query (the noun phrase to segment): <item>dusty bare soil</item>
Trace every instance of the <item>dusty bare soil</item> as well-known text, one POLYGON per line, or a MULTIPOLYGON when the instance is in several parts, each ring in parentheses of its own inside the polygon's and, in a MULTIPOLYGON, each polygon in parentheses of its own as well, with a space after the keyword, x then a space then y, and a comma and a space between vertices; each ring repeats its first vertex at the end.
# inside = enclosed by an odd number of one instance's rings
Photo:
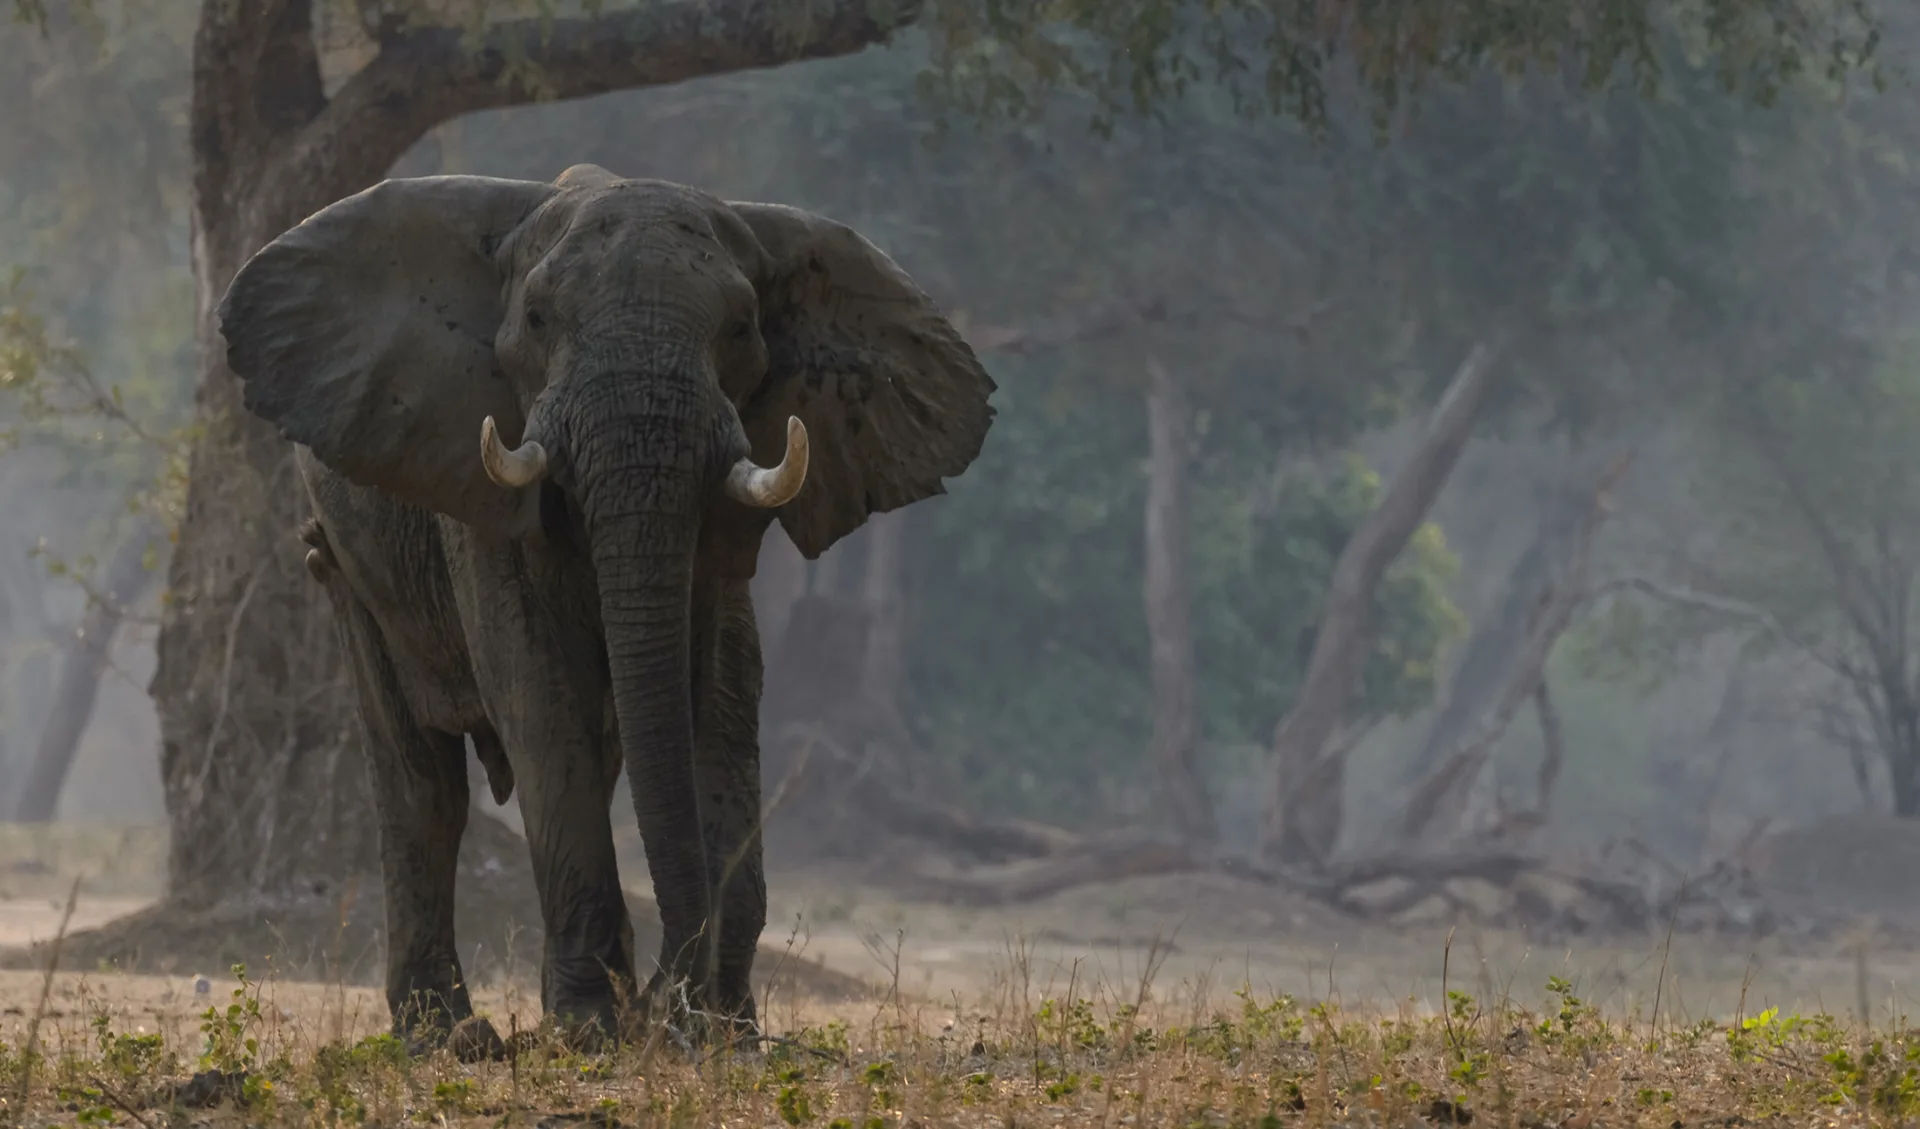
MULTIPOLYGON (((1195 1003, 1225 999, 1237 988, 1391 1011, 1407 1004, 1429 1013, 1444 999, 1443 986, 1537 1002, 1550 975, 1578 982, 1588 998, 1613 1010, 1649 1009, 1665 957, 1667 1009, 1679 1017, 1725 1017, 1745 1007, 1853 1014, 1864 997, 1874 1014, 1908 1014, 1920 975, 1920 953, 1873 943, 1871 932, 1821 953, 1692 936, 1620 938, 1549 944, 1518 934, 1435 927, 1418 931, 1391 931, 1341 920, 1311 902, 1296 906, 1271 895, 1264 903, 1226 879, 1189 876, 1145 879, 1084 890, 1020 910, 967 910, 907 902, 826 875, 776 874, 773 912, 759 962, 781 991, 821 999, 794 971, 815 966, 867 983, 869 1000, 897 992, 937 1007, 960 1011, 1021 984, 1039 996, 1063 996, 1074 983, 1135 984, 1152 969, 1157 992, 1195 1003)), ((235 985, 227 968, 179 966, 172 975, 128 975, 68 964, 59 983, 86 983, 158 1022, 203 1010, 208 1001, 190 994, 196 976, 206 976, 216 997, 235 985)), ((63 898, 0 899, 0 946, 23 946, 51 939, 59 927, 63 898)), ((537 1023, 537 991, 524 977, 475 978, 502 1016, 537 1023)), ((295 999, 327 990, 361 1002, 371 1023, 383 1022, 378 994, 366 986, 295 983, 256 967, 295 999)), ((148 899, 83 897, 70 928, 90 928, 146 907, 148 899)), ((32 1008, 43 977, 26 969, 0 973, 0 1011, 32 1008)), ((833 1003, 852 1003, 851 993, 834 993, 833 1003)))
MULTIPOLYGON (((70 960, 52 975, 29 967, 0 972, 0 1119, 27 1127, 114 1124, 132 1129, 424 1124, 520 1129, 748 1124, 814 1129, 1011 1125, 1446 1125, 1462 1121, 1529 1126, 1882 1124, 1920 1115, 1920 1042, 1909 1045, 1910 986, 1920 980, 1920 954, 1864 917, 1858 933, 1835 941, 1758 944, 1680 933, 1570 941, 1437 922, 1393 929, 1353 920, 1309 898, 1216 875, 1153 877, 1086 886, 1019 908, 967 909, 910 900, 837 871, 774 871, 770 926, 761 943, 763 1017, 775 1041, 733 1056, 679 1050, 662 1036, 604 1059, 545 1044, 513 1062, 463 1066, 443 1054, 412 1062, 385 1049, 386 1007, 373 987, 254 967, 252 988, 212 961, 141 975, 70 960), (861 992, 822 995, 815 987, 853 981, 861 992)), ((153 843, 137 835, 60 828, 0 843, 0 948, 53 939, 75 874, 84 880, 70 930, 154 917, 153 843)), ((475 978, 476 1005, 504 1031, 532 1031, 541 1016, 531 979, 504 973, 475 978)))
MULTIPOLYGON (((1037 991, 1062 992, 1070 982, 1131 982, 1153 965, 1160 991, 1219 998, 1237 987, 1388 1008, 1438 1006, 1444 974, 1452 988, 1508 988, 1516 1000, 1536 1000, 1549 975, 1575 980, 1595 1002, 1624 1009, 1649 1008, 1665 962, 1664 1005, 1690 1016, 1730 1015, 1743 1005, 1850 1014, 1865 1006, 1879 1015, 1906 1013, 1920 977, 1920 953, 1905 936, 1881 929, 1869 908, 1895 905, 1914 868, 1893 863, 1909 854, 1920 859, 1920 830, 1878 825, 1864 831, 1850 825, 1789 833, 1761 862, 1770 879, 1804 897, 1823 896, 1861 910, 1858 930, 1816 942, 1752 941, 1691 934, 1566 938, 1478 928, 1446 920, 1393 929, 1347 917, 1310 898, 1218 875, 1172 875, 1085 886, 1021 907, 984 909, 915 902, 837 871, 775 869, 760 967, 796 996, 851 998, 863 993, 823 989, 852 978, 880 997, 893 990, 953 1008, 1021 980, 1037 991)), ((157 828, 0 828, 0 949, 14 950, 52 938, 74 876, 83 880, 73 934, 142 911, 159 890, 165 833, 157 828)), ((217 945, 197 959, 169 961, 157 977, 100 978, 101 963, 69 956, 63 968, 146 999, 204 973, 216 985, 231 979, 217 945)), ((277 980, 343 981, 363 993, 378 954, 360 953, 350 975, 282 958, 277 980)), ((479 960, 474 983, 504 1002, 529 982, 524 961, 513 969, 479 960)), ((0 977, 0 1008, 20 1006, 45 950, 0 977)))

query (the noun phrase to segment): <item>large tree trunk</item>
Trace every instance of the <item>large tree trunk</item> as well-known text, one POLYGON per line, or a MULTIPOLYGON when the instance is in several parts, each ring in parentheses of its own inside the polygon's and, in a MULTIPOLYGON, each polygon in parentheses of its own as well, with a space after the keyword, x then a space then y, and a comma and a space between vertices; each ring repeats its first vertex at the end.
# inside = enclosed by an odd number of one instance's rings
POLYGON ((1148 363, 1149 389, 1146 401, 1149 445, 1148 486, 1145 508, 1145 562, 1143 595, 1150 645, 1153 698, 1153 760, 1171 817, 1183 838, 1194 844, 1210 844, 1217 836, 1213 807, 1198 765, 1198 726, 1196 717, 1194 655, 1188 575, 1188 465, 1191 454, 1191 411, 1180 379, 1155 360, 1148 363))
POLYGON ((1477 345, 1463 362, 1435 408, 1415 449, 1393 480, 1377 508, 1360 523, 1336 561, 1309 664, 1293 706, 1277 725, 1274 739, 1272 784, 1262 826, 1262 854, 1274 864, 1322 867, 1330 854, 1341 822, 1324 810, 1341 802, 1329 783, 1343 778, 1326 760, 1346 753, 1332 740, 1348 723, 1347 702, 1357 686, 1374 639, 1373 600, 1380 579, 1427 515, 1464 449, 1491 384, 1493 369, 1500 345, 1477 345))
MULTIPOLYGON (((157 642, 157 663, 151 686, 161 724, 161 769, 171 826, 170 893, 184 903, 209 905, 243 895, 325 891, 341 879, 373 870, 377 835, 368 786, 354 741, 354 701, 345 682, 325 593, 308 576, 292 532, 310 510, 288 447, 269 426, 243 410, 212 324, 212 308, 242 259, 238 253, 213 253, 211 245, 256 246, 272 233, 202 232, 197 260, 203 357, 200 404, 204 428, 191 453, 188 501, 168 576, 171 597, 157 642)), ((198 208, 202 229, 220 223, 198 208)))
POLYGON ((910 2, 889 13, 853 0, 815 11, 802 36, 766 5, 737 0, 666 3, 601 17, 498 24, 473 45, 457 29, 384 27, 373 59, 328 97, 322 85, 309 0, 206 0, 195 42, 191 106, 193 255, 201 363, 187 505, 168 575, 170 594, 152 687, 162 728, 162 771, 172 830, 172 898, 187 905, 321 893, 374 870, 377 837, 345 681, 324 594, 307 579, 293 531, 309 510, 286 443, 242 406, 213 314, 229 281, 252 252, 317 209, 376 182, 427 129, 460 114, 552 96, 563 99, 858 51, 918 14, 910 2), (534 64, 536 81, 506 76, 516 54, 534 64))
POLYGON ((299 220, 377 178, 397 154, 344 154, 314 164, 312 177, 288 177, 276 154, 327 108, 306 3, 227 4, 206 3, 195 43, 192 108, 192 243, 200 372, 195 397, 200 430, 190 453, 187 503, 168 573, 169 600, 157 642, 157 663, 151 686, 160 721, 162 778, 171 825, 170 894, 178 902, 203 906, 246 897, 324 892, 348 877, 373 872, 377 835, 365 773, 353 743, 354 714, 324 593, 307 575, 293 531, 310 511, 289 445, 242 405, 238 383, 227 367, 215 311, 229 281, 252 253, 299 220))
POLYGON ((144 523, 117 548, 95 582, 93 601, 60 664, 48 706, 22 785, 13 800, 12 818, 18 822, 46 822, 53 819, 80 741, 93 715, 99 686, 112 644, 129 606, 141 599, 155 579, 144 563, 154 532, 144 523))

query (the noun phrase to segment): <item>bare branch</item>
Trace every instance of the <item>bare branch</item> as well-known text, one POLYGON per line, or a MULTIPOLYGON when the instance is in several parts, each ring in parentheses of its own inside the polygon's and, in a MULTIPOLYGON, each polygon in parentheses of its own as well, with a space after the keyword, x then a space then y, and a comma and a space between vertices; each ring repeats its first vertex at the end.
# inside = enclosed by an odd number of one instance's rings
POLYGON ((1712 612, 1726 617, 1751 623, 1771 637, 1809 651, 1814 649, 1795 637, 1768 611, 1750 603, 1698 590, 1639 574, 1630 574, 1613 578, 1589 589, 1585 594, 1586 601, 1594 601, 1620 591, 1634 591, 1666 602, 1712 612))

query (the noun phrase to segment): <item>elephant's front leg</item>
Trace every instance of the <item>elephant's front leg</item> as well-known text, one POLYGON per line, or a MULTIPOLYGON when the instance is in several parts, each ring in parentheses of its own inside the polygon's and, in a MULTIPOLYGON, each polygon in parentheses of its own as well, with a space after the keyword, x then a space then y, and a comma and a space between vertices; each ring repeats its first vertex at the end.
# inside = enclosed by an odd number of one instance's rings
MULTIPOLYGON (((455 945, 454 894, 458 852, 470 805, 464 743, 460 737, 422 728, 412 714, 375 620, 342 585, 328 584, 356 687, 380 829, 385 909, 387 964, 386 989, 394 1030, 416 1048, 435 1043, 473 1013, 455 945)), ((475 1033, 476 1054, 488 1050, 488 1033, 475 1033)))
POLYGON ((632 927, 620 882, 610 822, 610 795, 603 760, 589 734, 552 719, 531 728, 546 733, 546 741, 525 742, 514 766, 543 918, 545 949, 542 970, 542 1003, 546 1014, 571 1034, 586 1036, 593 1026, 606 1038, 619 1034, 621 1014, 634 989, 632 927))
POLYGON ((759 637, 746 580, 719 580, 695 585, 693 604, 695 619, 693 686, 696 724, 696 769, 703 832, 717 922, 712 989, 714 1010, 751 1026, 757 1018, 749 978, 767 912, 761 829, 761 792, 758 720, 763 673, 759 637))
POLYGON ((632 926, 620 881, 611 825, 603 717, 608 691, 598 643, 589 629, 565 616, 567 602, 554 594, 560 585, 538 560, 522 561, 511 550, 466 556, 455 571, 455 588, 476 678, 493 729, 513 773, 541 907, 544 933, 542 1003, 547 1016, 572 1035, 592 1040, 591 1027, 605 1037, 617 1035, 624 996, 634 985, 632 926))

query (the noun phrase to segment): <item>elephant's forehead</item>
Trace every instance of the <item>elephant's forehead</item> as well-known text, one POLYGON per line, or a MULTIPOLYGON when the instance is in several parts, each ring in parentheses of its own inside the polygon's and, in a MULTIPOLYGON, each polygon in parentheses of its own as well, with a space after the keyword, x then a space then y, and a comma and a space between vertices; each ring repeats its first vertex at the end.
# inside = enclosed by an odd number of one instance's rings
POLYGON ((677 261, 700 258, 716 246, 712 222, 714 202, 698 193, 675 185, 632 181, 582 187, 565 193, 538 216, 516 256, 523 269, 570 274, 587 266, 597 275, 621 263, 632 268, 666 259, 677 261))
POLYGON ((717 203, 713 198, 688 187, 662 181, 628 180, 606 185, 583 187, 573 194, 571 228, 640 234, 654 228, 679 229, 682 233, 711 238, 710 218, 717 203))
POLYGON ((722 295, 726 304, 752 300, 752 285, 713 221, 726 207, 714 198, 680 185, 655 181, 621 181, 608 184, 584 184, 565 193, 548 213, 535 219, 537 229, 515 256, 531 287, 560 300, 589 299, 617 292, 628 299, 641 290, 658 289, 671 280, 673 292, 686 296, 694 286, 722 295))

